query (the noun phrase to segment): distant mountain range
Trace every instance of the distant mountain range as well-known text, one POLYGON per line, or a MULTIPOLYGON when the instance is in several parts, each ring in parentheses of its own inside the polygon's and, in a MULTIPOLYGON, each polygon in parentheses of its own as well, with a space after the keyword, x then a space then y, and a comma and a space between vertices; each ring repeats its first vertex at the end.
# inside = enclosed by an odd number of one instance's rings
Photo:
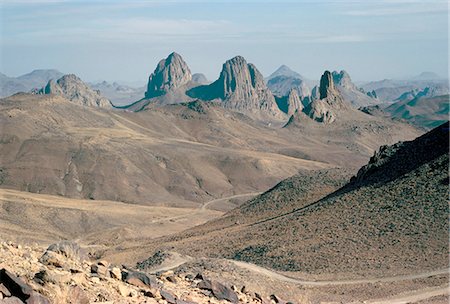
POLYGON ((374 81, 361 84, 361 87, 366 91, 370 92, 374 91, 379 99, 384 102, 392 102, 400 98, 404 94, 413 91, 422 91, 427 87, 434 91, 439 91, 441 95, 450 94, 450 91, 448 79, 443 78, 434 73, 428 72, 424 72, 419 75, 406 79, 386 79, 378 81, 374 81))
MULTIPOLYGON (((166 58, 161 60, 149 78, 146 88, 136 88, 116 83, 101 82, 87 85, 75 76, 62 79, 63 74, 56 70, 36 70, 28 74, 15 78, 0 74, 0 96, 7 96, 19 92, 33 92, 71 95, 68 99, 73 101, 77 98, 84 105, 107 105, 99 100, 103 98, 116 107, 133 111, 140 111, 151 105, 160 105, 190 102, 197 99, 218 103, 224 107, 244 114, 261 121, 286 121, 297 112, 303 113, 317 121, 331 123, 335 118, 336 109, 330 110, 334 103, 321 102, 321 84, 305 78, 285 65, 281 66, 265 79, 255 66, 239 55, 224 63, 218 79, 210 83, 202 73, 192 74, 188 65, 179 54, 173 52, 166 58), (61 80, 66 86, 66 92, 57 84, 61 80), (67 90, 74 91, 69 94, 67 90)), ((344 70, 331 72, 332 84, 332 96, 342 100, 342 104, 348 104, 354 108, 364 107, 370 112, 369 108, 378 105, 385 109, 384 102, 410 101, 419 97, 438 97, 449 93, 448 83, 434 73, 426 72, 407 80, 388 80, 366 83, 360 88, 351 79, 348 73, 344 70)), ((399 116, 407 119, 413 116, 404 114, 399 116)))
POLYGON ((42 70, 35 70, 27 74, 17 77, 9 77, 5 75, 0 73, 0 97, 4 97, 9 96, 18 92, 28 92, 36 88, 40 88, 46 85, 49 80, 54 79, 58 79, 63 76, 63 73, 53 69, 47 70, 40 69, 42 70))

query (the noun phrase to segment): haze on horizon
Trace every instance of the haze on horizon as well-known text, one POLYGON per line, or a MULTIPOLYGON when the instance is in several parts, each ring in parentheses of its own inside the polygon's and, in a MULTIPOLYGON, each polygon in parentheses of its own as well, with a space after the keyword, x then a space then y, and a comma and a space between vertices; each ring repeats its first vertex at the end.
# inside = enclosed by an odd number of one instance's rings
POLYGON ((17 76, 35 69, 55 68, 65 73, 74 73, 88 81, 108 80, 135 81, 145 83, 158 61, 174 50, 182 55, 194 73, 202 72, 212 81, 217 78, 224 61, 236 55, 241 55, 256 65, 266 77, 283 63, 308 78, 317 79, 324 70, 347 70, 354 80, 373 80, 410 77, 427 70, 448 78, 448 8, 446 0, 418 1, 407 0, 349 1, 330 0, 314 1, 176 1, 126 1, 24 0, 18 1, 0 0, 1 8, 0 72, 10 76, 17 76))

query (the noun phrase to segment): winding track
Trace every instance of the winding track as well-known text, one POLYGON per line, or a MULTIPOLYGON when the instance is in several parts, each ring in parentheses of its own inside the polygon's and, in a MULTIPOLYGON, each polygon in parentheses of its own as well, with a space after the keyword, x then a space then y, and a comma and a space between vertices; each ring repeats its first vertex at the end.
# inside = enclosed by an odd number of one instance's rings
POLYGON ((222 198, 215 199, 207 202, 205 203, 201 206, 201 210, 205 210, 210 204, 216 203, 222 201, 226 201, 232 199, 246 197, 255 196, 259 195, 264 192, 254 192, 252 193, 248 193, 240 194, 222 198))

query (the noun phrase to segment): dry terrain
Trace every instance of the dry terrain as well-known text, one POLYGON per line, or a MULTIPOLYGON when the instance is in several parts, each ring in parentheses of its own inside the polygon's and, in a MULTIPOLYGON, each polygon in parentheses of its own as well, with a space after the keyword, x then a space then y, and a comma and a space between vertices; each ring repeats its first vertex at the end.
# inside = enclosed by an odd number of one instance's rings
POLYGON ((322 169, 340 166, 349 166, 355 168, 365 163, 370 155, 381 145, 416 137, 421 132, 408 125, 360 113, 352 120, 343 120, 330 126, 309 121, 284 128, 258 123, 241 114, 225 109, 213 103, 195 102, 187 104, 149 107, 138 113, 79 106, 59 96, 20 94, 0 100, 0 117, 2 124, 0 151, 0 187, 36 193, 43 193, 83 199, 119 201, 136 204, 187 207, 197 207, 213 199, 248 193, 265 191, 283 179, 293 175, 300 170, 322 169))
MULTIPOLYGON (((274 270, 278 280, 306 285, 334 285, 330 282, 338 281, 342 284, 370 284, 376 282, 392 282, 388 278, 400 276, 402 281, 422 279, 429 283, 428 278, 448 274, 448 250, 448 127, 447 123, 415 140, 381 148, 350 182, 343 187, 317 200, 308 196, 308 190, 297 193, 296 181, 304 181, 311 177, 300 174, 279 184, 268 192, 215 220, 176 235, 170 236, 148 244, 142 247, 176 251, 194 256, 219 257, 258 264, 247 268, 271 276, 269 269, 274 270), (263 220, 254 215, 259 203, 266 214, 263 220), (287 212, 280 214, 279 209, 267 210, 271 202, 287 212)), ((323 185, 328 184, 332 188, 330 176, 319 171, 315 178, 322 176, 323 185)), ((441 280, 441 285, 433 285, 441 292, 447 288, 441 280)), ((407 294, 419 293, 413 288, 407 294)), ((334 188, 340 186, 336 181, 334 188)))
MULTIPOLYGON (((102 258, 127 270, 138 266, 144 272, 157 274, 160 282, 180 299, 192 299, 199 303, 222 303, 210 292, 203 292, 187 274, 201 273, 228 286, 246 287, 246 291, 235 291, 243 302, 260 303, 272 296, 296 303, 348 302, 359 303, 398 303, 430 300, 440 304, 448 300, 448 233, 446 196, 448 179, 448 150, 443 149, 442 133, 438 139, 428 134, 423 137, 432 149, 426 150, 421 140, 382 149, 357 175, 357 169, 363 165, 380 145, 416 138, 422 132, 406 124, 352 110, 348 115, 341 115, 330 125, 315 122, 300 114, 288 121, 267 125, 212 103, 196 102, 162 106, 149 106, 141 112, 87 108, 70 103, 62 97, 19 94, 0 100, 1 137, 0 142, 0 240, 13 240, 15 245, 2 243, 0 265, 10 269, 48 296, 68 296, 52 285, 34 286, 33 277, 41 268, 54 274, 54 268, 35 261, 47 245, 60 240, 76 241, 90 256, 89 266, 102 258), (173 284, 159 273, 171 269, 179 283, 173 284), (411 161, 404 162, 406 154, 411 161)), ((108 278, 97 278, 84 264, 82 289, 94 300, 107 299, 121 303, 153 302, 145 291, 108 278), (121 295, 125 287, 130 296, 121 295)))

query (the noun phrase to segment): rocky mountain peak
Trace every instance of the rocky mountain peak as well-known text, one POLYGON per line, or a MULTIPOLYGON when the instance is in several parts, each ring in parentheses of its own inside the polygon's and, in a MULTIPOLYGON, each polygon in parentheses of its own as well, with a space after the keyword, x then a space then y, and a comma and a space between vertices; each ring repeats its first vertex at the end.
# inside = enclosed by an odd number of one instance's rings
POLYGON ((335 93, 334 81, 332 75, 329 71, 325 71, 323 75, 321 76, 319 90, 319 97, 320 99, 324 99, 328 97, 330 95, 335 93))
POLYGON ((355 85, 353 83, 350 76, 345 70, 341 70, 340 72, 334 71, 332 72, 332 76, 335 84, 345 88, 348 89, 357 89, 355 85))
POLYGON ((70 101, 77 104, 86 106, 99 107, 110 108, 111 104, 109 100, 102 96, 99 91, 93 90, 80 79, 80 78, 73 74, 67 74, 58 79, 56 82, 54 80, 50 80, 45 87, 44 87, 37 92, 39 94, 54 94, 59 95, 64 97, 70 101))
POLYGON ((337 89, 334 82, 332 73, 328 71, 325 71, 320 80, 320 85, 318 89, 319 93, 319 98, 312 101, 305 109, 305 113, 315 120, 319 122, 329 123, 333 122, 336 118, 340 110, 349 108, 341 94, 337 89))
POLYGON ((293 114, 297 111, 302 111, 303 109, 304 108, 300 98, 297 92, 297 90, 293 89, 292 89, 289 94, 288 97, 288 113, 287 111, 288 116, 294 115, 293 114))
POLYGON ((276 103, 273 95, 266 85, 263 76, 253 64, 249 63, 241 56, 237 56, 224 62, 219 78, 213 83, 209 85, 194 88, 188 92, 189 96, 207 100, 220 99, 223 101, 222 105, 226 108, 242 112, 248 113, 268 115, 280 118, 284 117, 283 113, 281 112, 276 103))
POLYGON ((181 56, 177 53, 173 52, 166 58, 161 60, 154 71, 149 77, 147 88, 145 95, 146 98, 150 98, 160 96, 177 89, 189 83, 192 79, 192 75, 188 66, 181 56))

